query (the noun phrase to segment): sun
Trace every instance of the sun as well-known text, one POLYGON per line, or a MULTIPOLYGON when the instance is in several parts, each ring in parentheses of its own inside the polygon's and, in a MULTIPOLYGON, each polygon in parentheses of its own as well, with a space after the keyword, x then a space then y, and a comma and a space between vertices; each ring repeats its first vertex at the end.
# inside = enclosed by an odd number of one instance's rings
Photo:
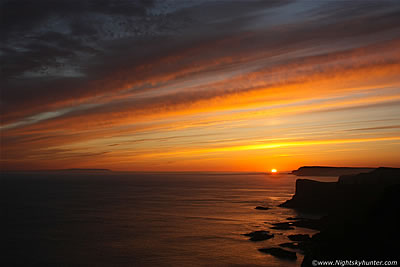
POLYGON ((277 169, 271 169, 271 173, 277 173, 277 169))

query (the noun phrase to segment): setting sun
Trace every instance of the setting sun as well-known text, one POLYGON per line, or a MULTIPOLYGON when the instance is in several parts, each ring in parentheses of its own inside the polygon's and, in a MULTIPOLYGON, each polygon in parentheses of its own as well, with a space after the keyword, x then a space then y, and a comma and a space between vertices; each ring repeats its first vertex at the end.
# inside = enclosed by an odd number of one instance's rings
POLYGON ((51 263, 56 266, 102 265, 119 266, 205 266, 278 266, 346 265, 350 262, 397 266, 400 231, 393 231, 400 204, 393 199, 400 195, 400 6, 400 0, 326 1, 294 0, 238 0, 232 1, 210 0, 102 0, 96 5, 82 1, 60 0, 0 0, 0 168, 1 202, 7 211, 7 231, 0 266, 20 266, 51 263))

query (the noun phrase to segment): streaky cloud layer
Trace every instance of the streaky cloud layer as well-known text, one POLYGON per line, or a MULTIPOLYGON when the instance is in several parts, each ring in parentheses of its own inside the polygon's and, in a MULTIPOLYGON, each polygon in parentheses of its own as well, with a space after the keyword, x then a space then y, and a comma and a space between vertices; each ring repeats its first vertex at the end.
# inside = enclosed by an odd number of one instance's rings
POLYGON ((5 40, 0 48, 0 56, 5 63, 2 72, 1 117, 1 169, 49 169, 75 167, 83 168, 106 167, 118 170, 267 170, 271 168, 288 169, 305 164, 333 164, 367 166, 399 166, 400 146, 400 6, 398 1, 360 1, 356 2, 330 1, 236 1, 232 3, 216 1, 180 2, 169 5, 160 1, 137 3, 109 0, 103 8, 87 4, 74 5, 64 1, 58 6, 48 1, 26 2, 22 0, 3 2, 13 16, 6 16, 0 30, 5 40), (26 5, 34 9, 27 17, 22 10, 26 5))

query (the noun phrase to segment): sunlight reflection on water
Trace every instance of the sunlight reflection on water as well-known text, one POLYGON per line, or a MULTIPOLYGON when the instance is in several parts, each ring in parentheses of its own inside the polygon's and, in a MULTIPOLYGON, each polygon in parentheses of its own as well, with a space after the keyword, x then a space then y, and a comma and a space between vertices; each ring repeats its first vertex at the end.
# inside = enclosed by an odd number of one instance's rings
POLYGON ((299 216, 293 210, 276 207, 293 194, 296 176, 275 173, 273 178, 263 174, 243 174, 227 175, 205 174, 200 173, 179 175, 167 173, 152 174, 140 173, 114 173, 102 174, 34 173, 16 174, 8 174, 2 179, 9 225, 8 260, 23 264, 60 265, 133 266, 299 266, 303 257, 299 254, 296 262, 284 261, 258 252, 258 248, 276 246, 281 243, 288 242, 287 235, 297 233, 315 233, 315 231, 300 228, 287 231, 269 229, 272 223, 284 221, 288 217, 299 216), (276 236, 268 241, 252 242, 241 234, 262 229, 271 231, 276 236), (254 210, 259 205, 271 207, 271 210, 254 210))

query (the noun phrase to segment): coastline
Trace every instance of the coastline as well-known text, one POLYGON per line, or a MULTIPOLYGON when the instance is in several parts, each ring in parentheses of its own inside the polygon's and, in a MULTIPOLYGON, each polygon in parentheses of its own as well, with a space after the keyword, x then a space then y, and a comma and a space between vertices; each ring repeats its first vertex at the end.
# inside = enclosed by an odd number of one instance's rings
POLYGON ((318 219, 290 218, 292 226, 311 228, 320 230, 320 232, 299 242, 288 243, 285 246, 295 251, 304 253, 304 259, 301 266, 315 266, 316 261, 341 260, 376 260, 389 261, 398 260, 397 245, 400 236, 397 230, 396 218, 400 215, 400 206, 397 199, 400 194, 400 168, 377 168, 370 172, 350 175, 343 175, 339 177, 337 182, 320 182, 308 179, 296 179, 296 192, 292 198, 278 206, 316 214, 325 215, 318 219))

